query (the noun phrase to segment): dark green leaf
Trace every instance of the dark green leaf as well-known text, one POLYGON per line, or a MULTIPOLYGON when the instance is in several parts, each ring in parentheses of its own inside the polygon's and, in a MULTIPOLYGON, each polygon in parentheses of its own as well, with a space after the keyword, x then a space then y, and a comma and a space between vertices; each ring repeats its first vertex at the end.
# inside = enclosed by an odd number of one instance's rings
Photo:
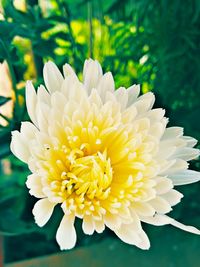
POLYGON ((4 105, 6 103, 10 100, 12 99, 9 97, 0 96, 0 106, 4 105))

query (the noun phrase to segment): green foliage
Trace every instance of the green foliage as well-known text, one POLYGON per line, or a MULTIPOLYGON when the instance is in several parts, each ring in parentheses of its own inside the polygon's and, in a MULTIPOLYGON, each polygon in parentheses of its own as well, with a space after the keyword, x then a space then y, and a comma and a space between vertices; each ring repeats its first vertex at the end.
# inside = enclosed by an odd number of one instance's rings
MULTIPOLYGON (((200 2, 196 0, 176 1, 140 0, 112 0, 108 1, 104 0, 99 1, 91 0, 25 1, 25 8, 17 8, 12 0, 2 0, 1 3, 4 19, 0 21, 0 62, 6 61, 8 65, 12 83, 14 105, 12 118, 8 118, 1 113, 1 107, 11 99, 0 95, 0 116, 7 121, 7 126, 0 125, 0 160, 5 159, 11 163, 11 174, 4 174, 3 160, 0 181, 0 233, 7 235, 17 235, 28 232, 34 238, 36 231, 38 238, 43 235, 50 239, 55 235, 55 230, 59 221, 59 214, 54 215, 53 224, 49 222, 46 227, 40 229, 34 224, 31 212, 35 200, 30 197, 25 186, 26 177, 30 173, 23 164, 10 156, 10 148, 11 130, 19 129, 21 121, 28 120, 25 104, 24 95, 25 80, 32 79, 37 85, 42 82, 42 71, 44 62, 51 59, 61 68, 63 64, 67 62, 73 65, 77 72, 81 73, 84 60, 90 56, 98 59, 106 70, 112 71, 117 86, 129 86, 135 83, 141 84, 143 93, 153 90, 157 97, 156 106, 167 108, 167 114, 170 118, 170 125, 177 125, 184 126, 187 134, 200 139, 200 124, 198 123, 200 115, 200 63, 199 59, 200 49, 199 43, 200 37, 200 2)), ((184 205, 184 209, 190 209, 192 217, 197 211, 198 195, 198 185, 194 185, 187 194, 191 196, 184 205)), ((48 246, 41 243, 41 250, 45 253, 55 251, 55 244, 48 246)), ((187 219, 181 205, 174 215, 187 219)), ((99 240, 97 236, 92 238, 79 240, 79 244, 83 245, 92 240, 99 240)), ((191 164, 196 169, 200 169, 200 162, 196 161, 191 164)), ((20 260, 20 254, 16 258, 20 260)))
POLYGON ((10 97, 6 97, 0 96, 0 106, 1 106, 8 102, 11 98, 10 97))

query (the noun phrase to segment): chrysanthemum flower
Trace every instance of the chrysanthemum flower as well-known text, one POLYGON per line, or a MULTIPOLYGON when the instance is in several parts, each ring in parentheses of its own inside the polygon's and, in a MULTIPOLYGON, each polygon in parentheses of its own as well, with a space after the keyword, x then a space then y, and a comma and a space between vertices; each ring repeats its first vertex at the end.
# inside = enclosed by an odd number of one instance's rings
POLYGON ((44 67, 44 79, 46 88, 42 85, 38 87, 37 94, 32 84, 29 80, 26 87, 26 99, 27 109, 32 122, 22 122, 20 132, 14 131, 12 135, 11 150, 18 158, 28 164, 32 174, 28 176, 26 184, 29 189, 30 194, 39 199, 32 210, 36 223, 41 227, 45 225, 50 218, 56 205, 60 205, 64 215, 57 231, 56 238, 61 249, 69 249, 74 247, 76 242, 76 233, 74 225, 76 217, 81 218, 84 233, 90 235, 95 231, 101 233, 107 227, 114 231, 119 238, 129 244, 135 245, 143 249, 148 249, 150 245, 149 239, 142 228, 141 222, 157 225, 171 224, 182 229, 193 233, 200 234, 199 230, 191 226, 186 226, 165 215, 171 211, 173 206, 180 202, 183 195, 173 187, 200 181, 200 172, 189 170, 187 161, 196 158, 200 151, 192 147, 197 143, 195 139, 183 135, 183 129, 179 127, 166 128, 167 122, 163 109, 152 109, 155 99, 154 94, 150 92, 138 97, 139 93, 139 85, 134 85, 126 89, 122 87, 116 90, 111 72, 103 74, 100 64, 90 59, 85 61, 83 72, 83 82, 80 82, 72 68, 67 64, 63 66, 64 77, 53 62, 46 63, 44 67))

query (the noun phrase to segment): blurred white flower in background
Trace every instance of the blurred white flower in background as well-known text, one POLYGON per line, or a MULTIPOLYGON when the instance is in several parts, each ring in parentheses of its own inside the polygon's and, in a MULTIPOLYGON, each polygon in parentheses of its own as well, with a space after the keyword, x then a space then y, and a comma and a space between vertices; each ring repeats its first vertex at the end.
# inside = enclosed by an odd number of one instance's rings
MULTIPOLYGON (((11 79, 9 73, 8 67, 5 61, 4 63, 0 63, 0 96, 7 97, 11 97, 13 98, 12 88, 12 84, 11 79)), ((12 116, 13 106, 13 101, 11 100, 2 106, 0 106, 0 114, 1 114, 9 118, 13 117, 12 116)), ((5 126, 9 123, 5 120, 5 119, 0 116, 0 125, 5 126)))
POLYGON ((83 82, 80 82, 72 68, 67 64, 63 66, 64 77, 53 62, 46 63, 44 67, 44 78, 46 89, 42 84, 36 92, 31 82, 27 81, 26 92, 26 101, 28 112, 32 122, 22 122, 21 130, 13 132, 11 147, 12 152, 21 160, 27 163, 32 173, 27 180, 27 186, 30 190, 30 194, 40 199, 36 202, 33 211, 36 223, 41 227, 45 225, 50 218, 56 205, 60 205, 63 211, 63 218, 57 231, 56 238, 61 249, 69 249, 74 247, 76 242, 76 234, 74 223, 76 217, 81 218, 84 233, 91 235, 95 231, 99 233, 103 232, 106 226, 116 233, 119 238, 125 242, 147 250, 150 246, 150 242, 142 227, 141 222, 157 225, 171 224, 182 229, 200 235, 200 231, 193 227, 184 225, 167 216, 173 206, 180 202, 183 195, 176 190, 174 186, 196 182, 200 180, 200 172, 189 170, 187 161, 198 157, 200 151, 192 147, 197 143, 195 139, 183 135, 183 129, 178 127, 166 128, 167 122, 163 109, 152 109, 155 99, 154 94, 150 92, 139 97, 139 85, 134 85, 127 89, 122 87, 116 90, 111 72, 103 74, 100 64, 90 59, 85 61, 83 73, 83 82))

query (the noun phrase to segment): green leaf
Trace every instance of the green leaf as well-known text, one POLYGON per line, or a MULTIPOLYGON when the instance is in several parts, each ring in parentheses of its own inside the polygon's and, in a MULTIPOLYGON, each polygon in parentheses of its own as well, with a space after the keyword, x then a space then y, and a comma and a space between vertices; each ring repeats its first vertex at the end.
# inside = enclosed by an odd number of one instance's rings
POLYGON ((9 97, 0 96, 0 106, 4 105, 6 103, 10 100, 12 99, 9 97))
POLYGON ((14 31, 15 31, 15 27, 17 26, 15 23, 11 22, 4 21, 0 21, 0 33, 1 39, 5 41, 5 40, 10 41, 11 41, 15 34, 14 31))
POLYGON ((0 160, 4 158, 6 156, 10 154, 10 148, 11 134, 11 130, 10 126, 6 126, 8 127, 0 127, 0 160))

